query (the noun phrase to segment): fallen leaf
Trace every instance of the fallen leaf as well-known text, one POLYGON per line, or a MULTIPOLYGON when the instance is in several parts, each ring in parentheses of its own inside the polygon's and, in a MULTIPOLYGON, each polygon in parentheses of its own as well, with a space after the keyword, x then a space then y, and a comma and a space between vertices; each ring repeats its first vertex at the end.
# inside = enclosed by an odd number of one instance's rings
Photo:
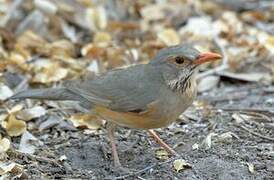
POLYGON ((33 82, 40 83, 45 83, 56 82, 65 78, 68 74, 68 69, 61 67, 61 65, 57 62, 53 62, 48 59, 42 59, 42 58, 34 62, 32 65, 32 68, 35 73, 35 75, 32 80, 33 82))
POLYGON ((228 132, 218 135, 218 140, 219 142, 223 142, 228 143, 232 141, 233 137, 239 139, 239 138, 235 133, 229 132, 228 132))
POLYGON ((10 147, 10 140, 6 138, 1 138, 0 136, 0 154, 6 152, 10 147))
POLYGON ((253 164, 246 162, 246 163, 248 167, 249 172, 253 174, 255 172, 254 168, 255 169, 253 164))
POLYGON ((54 126, 59 124, 61 120, 61 117, 56 115, 51 115, 46 119, 48 120, 43 121, 39 126, 38 128, 40 132, 41 131, 42 131, 50 128, 54 126))
POLYGON ((93 42, 97 44, 100 43, 100 47, 105 46, 110 42, 111 42, 112 38, 110 34, 106 32, 97 32, 94 37, 93 42))
POLYGON ((213 76, 207 76, 201 79, 198 84, 198 92, 203 92, 208 91, 212 89, 217 86, 220 80, 220 77, 218 76, 211 75, 213 76))
POLYGON ((100 119, 93 115, 86 114, 82 115, 84 114, 78 114, 71 116, 69 119, 73 124, 75 127, 83 127, 96 130, 100 128, 102 124, 102 121, 100 119))
POLYGON ((17 118, 18 118, 22 120, 27 121, 31 120, 35 118, 38 118, 46 114, 46 111, 44 107, 40 106, 38 106, 28 109, 23 110, 17 113, 17 118))
POLYGON ((4 113, 5 114, 1 114, 0 117, 0 123, 1 123, 5 120, 6 120, 9 115, 4 113))
POLYGON ((192 145, 192 150, 196 150, 199 149, 199 145, 200 144, 196 143, 192 145))
POLYGON ((17 113, 17 112, 22 110, 23 109, 23 105, 22 104, 18 104, 14 106, 9 110, 10 109, 7 110, 9 114, 12 114, 17 113))
POLYGON ((162 160, 167 160, 169 158, 169 154, 166 150, 162 149, 160 149, 156 151, 156 157, 162 160))
POLYGON ((93 61, 88 65, 87 70, 91 72, 94 72, 95 74, 99 74, 99 68, 98 61, 95 60, 93 61))
POLYGON ((235 112, 232 116, 232 117, 235 121, 238 125, 239 124, 243 122, 244 122, 244 121, 249 119, 249 116, 244 114, 236 113, 235 112))
POLYGON ((66 155, 62 155, 59 159, 60 161, 64 161, 67 160, 67 156, 66 155))
POLYGON ((212 137, 216 136, 218 134, 214 133, 209 133, 206 137, 201 144, 201 148, 202 147, 206 149, 210 149, 212 146, 212 137))
POLYGON ((180 43, 180 38, 176 31, 174 29, 168 28, 170 29, 165 29, 159 32, 157 35, 160 41, 161 41, 167 45, 168 46, 176 45, 180 43))
POLYGON ((0 162, 0 174, 1 176, 7 173, 12 172, 10 173, 15 173, 17 174, 23 171, 23 166, 13 162, 0 162))
POLYGON ((71 57, 74 57, 76 53, 75 50, 74 46, 71 41, 65 40, 57 40, 49 45, 50 52, 50 56, 55 59, 58 59, 67 60, 71 57))
POLYGON ((94 58, 92 59, 98 58, 103 55, 105 51, 104 48, 98 47, 100 46, 94 46, 96 45, 89 43, 91 44, 86 44, 83 48, 82 46, 81 52, 82 56, 86 57, 84 56, 86 56, 90 58, 94 58))
POLYGON ((1 83, 0 86, 0 100, 3 100, 1 101, 5 100, 13 95, 13 91, 7 86, 1 83))
POLYGON ((156 4, 153 4, 145 6, 141 9, 141 14, 143 18, 147 21, 153 21, 165 19, 169 13, 170 12, 171 12, 178 8, 177 7, 175 4, 171 3, 160 3, 156 4))
POLYGON ((178 159, 173 162, 173 166, 176 171, 177 172, 178 172, 187 168, 191 168, 191 165, 184 160, 182 159, 178 159))
POLYGON ((216 35, 217 35, 218 31, 216 28, 213 28, 213 25, 211 17, 207 16, 202 16, 204 17, 193 17, 189 18, 187 23, 185 27, 184 25, 179 31, 180 34, 192 34, 198 36, 208 37, 211 38, 216 35))
POLYGON ((18 120, 16 118, 14 114, 10 114, 7 121, 3 121, 2 123, 2 127, 5 128, 9 136, 19 136, 25 132, 26 130, 26 123, 24 121, 18 120))
POLYGON ((55 4, 47 0, 34 0, 34 5, 38 8, 47 13, 53 15, 57 12, 58 9, 55 4))
POLYGON ((33 154, 35 151, 37 147, 38 146, 34 144, 37 144, 38 140, 37 138, 32 135, 32 134, 27 131, 25 131, 22 136, 20 142, 19 147, 19 151, 25 153, 29 154, 33 154))
POLYGON ((87 8, 86 11, 86 18, 87 24, 88 24, 90 29, 94 31, 95 30, 101 29, 105 29, 107 26, 107 14, 105 8, 101 6, 99 6, 97 7, 87 8))

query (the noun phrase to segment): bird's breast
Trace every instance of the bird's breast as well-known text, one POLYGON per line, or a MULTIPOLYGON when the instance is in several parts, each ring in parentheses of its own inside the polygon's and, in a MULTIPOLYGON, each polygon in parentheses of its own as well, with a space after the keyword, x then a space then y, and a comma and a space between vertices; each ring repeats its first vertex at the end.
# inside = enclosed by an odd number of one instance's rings
POLYGON ((95 106, 94 109, 98 116, 102 117, 103 119, 112 121, 120 125, 132 128, 143 129, 151 129, 164 127, 175 121, 192 103, 196 94, 196 88, 190 88, 183 94, 166 89, 161 91, 161 95, 158 99, 151 103, 147 105, 146 111, 138 113, 136 112, 122 112, 114 111, 108 108, 100 106, 95 106))

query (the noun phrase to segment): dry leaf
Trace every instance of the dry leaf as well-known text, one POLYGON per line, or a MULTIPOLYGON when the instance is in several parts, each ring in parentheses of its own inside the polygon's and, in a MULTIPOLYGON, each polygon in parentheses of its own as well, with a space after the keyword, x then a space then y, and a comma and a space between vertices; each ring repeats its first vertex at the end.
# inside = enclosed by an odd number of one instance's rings
POLYGON ((208 91, 216 87, 218 84, 220 80, 220 77, 218 76, 210 75, 212 76, 207 76, 201 79, 198 84, 198 92, 203 92, 208 91))
POLYGON ((64 161, 67 160, 67 156, 66 155, 62 155, 59 159, 60 161, 64 161))
POLYGON ((227 143, 232 142, 232 138, 235 137, 237 138, 238 136, 235 134, 231 132, 228 132, 218 135, 218 140, 219 142, 223 142, 227 143))
POLYGON ((71 57, 75 57, 75 53, 76 54, 74 46, 70 41, 66 40, 58 40, 49 45, 50 52, 50 56, 55 59, 59 59, 66 60, 70 58, 71 57))
POLYGON ((214 29, 213 26, 211 18, 207 16, 202 16, 204 17, 193 17, 188 19, 187 25, 182 27, 179 31, 180 34, 192 34, 198 36, 202 36, 207 38, 211 38, 217 35, 218 31, 215 27, 214 29))
POLYGON ((253 164, 246 162, 246 163, 248 167, 249 172, 253 174, 255 172, 254 168, 255 169, 253 164))
POLYGON ((31 120, 35 118, 38 118, 46 114, 46 111, 44 107, 40 106, 38 106, 28 109, 26 109, 17 113, 17 118, 21 119, 25 121, 27 121, 31 120))
POLYGON ((141 9, 141 14, 143 17, 145 21, 152 21, 161 20, 166 18, 168 13, 173 11, 177 9, 177 8, 176 4, 168 3, 161 3, 157 4, 153 4, 145 6, 141 9))
POLYGON ((157 37, 158 35, 159 40, 166 44, 168 46, 176 45, 180 43, 180 38, 176 31, 173 29, 165 29, 163 30, 159 32, 158 31, 157 37))
POLYGON ((22 110, 23 109, 23 105, 22 104, 18 104, 14 106, 13 105, 12 109, 8 110, 10 109, 7 110, 9 114, 12 114, 17 113, 17 112, 22 110))
POLYGON ((10 147, 10 143, 11 143, 9 139, 5 138, 1 138, 0 136, 0 154, 6 152, 10 147))
POLYGON ((7 121, 3 121, 2 123, 2 127, 5 128, 9 136, 19 136, 25 132, 26 130, 26 123, 24 121, 18 120, 16 118, 14 114, 10 114, 7 121))
POLYGON ((166 150, 162 149, 160 149, 156 151, 156 157, 162 160, 167 160, 169 157, 168 158, 169 154, 166 150))
POLYGON ((33 77, 32 81, 38 83, 45 83, 56 82, 65 78, 68 74, 68 69, 61 67, 59 63, 57 62, 53 62, 48 59, 40 59, 36 61, 32 65, 33 71, 35 72, 35 76, 33 77))
POLYGON ((100 29, 105 29, 107 26, 107 16, 105 8, 101 6, 97 7, 89 8, 87 8, 86 13, 86 18, 87 24, 88 24, 90 29, 94 31, 100 29))
POLYGON ((210 149, 212 146, 212 137, 216 136, 218 134, 214 133, 209 133, 206 138, 205 138, 201 144, 201 148, 202 147, 206 149, 210 149))
POLYGON ((99 72, 99 68, 98 61, 94 60, 95 61, 90 61, 92 62, 88 65, 87 70, 91 72, 95 72, 93 73, 98 74, 101 72, 99 72))
POLYGON ((245 120, 249 120, 250 118, 250 116, 243 114, 238 113, 234 113, 232 116, 232 117, 236 122, 237 123, 239 124, 245 121, 245 120))
POLYGON ((84 114, 77 114, 72 116, 68 119, 72 122, 75 127, 83 127, 96 130, 100 128, 102 124, 102 121, 100 119, 93 115, 86 114, 82 115, 84 114))
POLYGON ((24 172, 23 171, 23 166, 13 162, 0 162, 0 174, 1 176, 5 174, 10 172, 12 173, 16 173, 16 174, 24 172))
POLYGON ((105 32, 97 32, 94 37, 93 42, 97 44, 100 43, 100 47, 108 45, 108 43, 110 43, 112 39, 111 35, 109 33, 105 32))
POLYGON ((96 46, 93 44, 86 44, 81 50, 82 57, 83 56, 85 57, 86 56, 90 58, 98 58, 102 56, 104 54, 105 50, 105 49, 98 46, 96 46))
MULTIPOLYGON (((42 38, 38 35, 31 31, 27 31, 18 37, 15 45, 16 49, 20 51, 18 52, 22 52, 22 49, 25 49, 31 52, 34 51, 36 51, 43 54, 49 54, 48 51, 48 49, 44 47, 47 45, 47 42, 42 38)), ((27 57, 28 59, 31 57, 27 57)))
POLYGON ((178 159, 173 162, 173 166, 177 173, 178 172, 181 170, 183 170, 187 168, 191 168, 191 165, 184 160, 182 159, 178 159))
POLYGON ((1 101, 5 100, 13 95, 13 91, 7 86, 1 83, 0 86, 0 100, 3 100, 1 101))
POLYGON ((44 131, 42 130, 48 129, 54 126, 59 124, 61 120, 61 117, 56 115, 51 115, 46 119, 48 120, 43 121, 39 126, 39 128, 38 126, 39 131, 44 131))
POLYGON ((33 154, 35 151, 37 147, 35 144, 37 144, 38 140, 37 138, 32 135, 32 134, 27 131, 25 132, 24 132, 21 138, 19 146, 19 151, 24 153, 33 154))
POLYGON ((192 145, 192 150, 196 150, 199 149, 199 145, 200 144, 196 143, 192 145))
POLYGON ((52 15, 56 14, 57 10, 58 10, 55 4, 47 0, 34 0, 34 5, 41 10, 47 13, 52 15))

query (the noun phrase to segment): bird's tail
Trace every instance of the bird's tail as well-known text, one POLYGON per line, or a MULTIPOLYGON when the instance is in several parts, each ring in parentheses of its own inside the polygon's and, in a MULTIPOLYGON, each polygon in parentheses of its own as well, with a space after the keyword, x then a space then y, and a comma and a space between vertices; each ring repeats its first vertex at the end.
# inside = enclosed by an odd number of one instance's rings
POLYGON ((66 88, 48 88, 44 89, 35 89, 25 90, 18 93, 9 98, 12 99, 24 99, 28 98, 33 99, 38 99, 57 100, 69 100, 82 101, 83 99, 84 98, 79 95, 78 95, 66 88))

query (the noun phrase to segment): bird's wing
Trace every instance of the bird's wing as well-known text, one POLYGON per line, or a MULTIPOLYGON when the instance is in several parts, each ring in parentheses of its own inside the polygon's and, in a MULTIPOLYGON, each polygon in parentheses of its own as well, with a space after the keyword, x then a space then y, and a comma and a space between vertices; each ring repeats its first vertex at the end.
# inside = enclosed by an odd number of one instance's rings
POLYGON ((102 76, 96 78, 92 80, 87 80, 83 82, 79 83, 73 83, 65 86, 75 93, 80 94, 83 98, 88 100, 94 105, 98 105, 106 107, 112 110, 124 112, 141 112, 146 110, 148 105, 156 100, 158 96, 160 83, 157 83, 157 78, 155 79, 150 70, 148 74, 144 65, 139 65, 123 70, 118 70, 110 72, 102 76))

